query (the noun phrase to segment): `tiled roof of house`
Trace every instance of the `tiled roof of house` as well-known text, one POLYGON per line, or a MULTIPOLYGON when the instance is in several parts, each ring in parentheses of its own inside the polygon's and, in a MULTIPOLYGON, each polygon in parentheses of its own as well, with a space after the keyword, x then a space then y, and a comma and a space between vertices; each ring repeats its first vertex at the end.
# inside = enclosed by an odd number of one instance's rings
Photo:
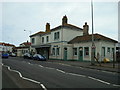
POLYGON ((63 24, 65 25, 60 25, 50 30, 53 31, 57 29, 64 28, 64 27, 74 29, 83 30, 83 29, 74 25, 70 24, 63 24))
MULTIPOLYGON (((56 29, 65 28, 63 27, 68 28, 80 30, 84 30, 83 29, 74 25, 70 24, 66 24, 64 25, 60 25, 50 30, 51 31, 58 30, 56 29)), ((38 32, 32 35, 29 36, 31 37, 36 35, 40 35, 45 34, 50 32, 45 32, 39 31, 41 32, 38 32)))
POLYGON ((0 43, 0 45, 6 46, 10 46, 15 47, 15 45, 7 43, 0 43))
POLYGON ((25 42, 24 42, 19 45, 27 46, 30 46, 31 44, 31 42, 27 42, 29 41, 25 42))
POLYGON ((31 45, 31 43, 29 42, 25 42, 19 45, 26 45, 24 46, 31 45))
MULTIPOLYGON (((68 42, 68 44, 79 43, 81 42, 92 41, 92 34, 89 35, 79 36, 78 36, 73 39, 72 40, 68 42)), ((95 40, 100 40, 111 41, 117 43, 117 41, 102 35, 98 34, 94 34, 94 40, 97 41, 95 40)))
POLYGON ((30 37, 41 34, 44 34, 46 32, 41 31, 39 32, 38 32, 32 35, 30 35, 30 37))

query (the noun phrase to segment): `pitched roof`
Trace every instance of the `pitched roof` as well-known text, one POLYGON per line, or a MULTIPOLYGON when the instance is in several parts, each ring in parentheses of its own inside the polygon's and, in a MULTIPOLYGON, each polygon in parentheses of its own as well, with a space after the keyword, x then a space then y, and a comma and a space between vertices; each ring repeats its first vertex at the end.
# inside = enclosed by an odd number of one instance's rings
MULTIPOLYGON (((50 30, 50 32, 55 30, 62 28, 65 28, 63 27, 68 28, 80 30, 84 30, 83 29, 74 25, 70 24, 63 24, 65 25, 60 25, 50 30)), ((32 35, 29 36, 31 37, 37 35, 42 35, 48 33, 49 33, 49 32, 45 32, 41 31, 39 32, 38 32, 32 35)))
POLYGON ((10 46, 15 47, 15 45, 7 43, 0 43, 0 45, 6 46, 10 46))
POLYGON ((30 37, 41 34, 44 34, 46 32, 41 31, 39 32, 38 32, 32 35, 30 35, 30 37))
POLYGON ((74 25, 70 24, 63 24, 65 25, 60 25, 50 30, 53 31, 57 29, 63 28, 66 27, 64 28, 69 28, 74 29, 83 30, 83 29, 74 25))
POLYGON ((29 42, 25 42, 19 45, 23 45, 28 46, 32 44, 29 42))
MULTIPOLYGON (((78 36, 68 42, 68 44, 79 43, 81 42, 92 41, 92 34, 89 35, 79 36, 78 36)), ((94 34, 94 40, 97 41, 95 40, 100 40, 111 41, 117 43, 118 41, 112 39, 102 35, 98 34, 94 34)))

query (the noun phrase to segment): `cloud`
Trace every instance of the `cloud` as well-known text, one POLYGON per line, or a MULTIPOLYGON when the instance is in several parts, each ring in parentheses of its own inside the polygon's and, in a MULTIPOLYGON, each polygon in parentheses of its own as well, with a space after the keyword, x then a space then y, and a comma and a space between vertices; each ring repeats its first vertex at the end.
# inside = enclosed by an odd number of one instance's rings
MULTIPOLYGON (((3 22, 2 21, 3 27, 3 35, 4 33, 3 40, 6 42, 12 42, 17 45, 18 45, 23 42, 28 40, 29 38, 28 36, 30 35, 29 31, 32 31, 32 34, 37 32, 41 30, 44 31, 45 31, 45 25, 48 21, 50 24, 52 29, 53 28, 62 24, 62 17, 66 14, 68 18, 68 22, 74 25, 78 26, 82 28, 84 23, 87 21, 90 27, 90 34, 91 32, 91 11, 90 2, 71 2, 73 3, 67 2, 36 2, 19 2, 21 3, 15 2, 5 2, 2 7, 3 13, 2 11, 3 18, 2 16, 3 22), (24 30, 25 28, 26 32, 24 30)), ((117 3, 109 3, 111 2, 105 3, 99 3, 95 2, 94 5, 94 18, 95 32, 103 33, 105 35, 111 36, 116 39, 116 34, 117 32, 115 31, 117 26, 117 6, 116 8, 117 3), (115 37, 113 37, 113 34, 115 34, 115 37)))

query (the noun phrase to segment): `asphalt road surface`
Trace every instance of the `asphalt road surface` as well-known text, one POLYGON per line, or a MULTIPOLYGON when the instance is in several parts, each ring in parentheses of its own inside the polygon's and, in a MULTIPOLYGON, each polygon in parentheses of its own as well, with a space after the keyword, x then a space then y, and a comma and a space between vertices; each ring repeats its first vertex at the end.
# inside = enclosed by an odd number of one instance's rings
POLYGON ((2 60, 3 66, 2 64, 3 70, 3 84, 2 84, 4 88, 11 86, 21 88, 28 88, 29 86, 33 88, 42 88, 45 90, 46 90, 49 88, 120 88, 120 85, 118 80, 120 77, 120 75, 117 73, 107 72, 99 71, 94 69, 90 69, 78 67, 71 66, 62 64, 58 64, 53 62, 47 61, 38 61, 26 59, 15 57, 11 57, 8 59, 4 59, 2 60), (10 83, 12 84, 8 86, 5 85, 5 84, 6 79, 8 79, 12 82, 7 82, 10 83), (23 84, 24 83, 26 84, 23 84))

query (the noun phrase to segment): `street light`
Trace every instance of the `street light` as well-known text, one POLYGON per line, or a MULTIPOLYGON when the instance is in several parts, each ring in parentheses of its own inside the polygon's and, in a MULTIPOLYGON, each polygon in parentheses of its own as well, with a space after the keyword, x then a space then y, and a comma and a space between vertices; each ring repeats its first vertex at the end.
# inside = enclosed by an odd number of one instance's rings
POLYGON ((93 18, 93 1, 91 0, 91 10, 92 22, 92 42, 91 55, 91 65, 94 65, 95 64, 94 60, 95 50, 94 37, 94 31, 93 18))

